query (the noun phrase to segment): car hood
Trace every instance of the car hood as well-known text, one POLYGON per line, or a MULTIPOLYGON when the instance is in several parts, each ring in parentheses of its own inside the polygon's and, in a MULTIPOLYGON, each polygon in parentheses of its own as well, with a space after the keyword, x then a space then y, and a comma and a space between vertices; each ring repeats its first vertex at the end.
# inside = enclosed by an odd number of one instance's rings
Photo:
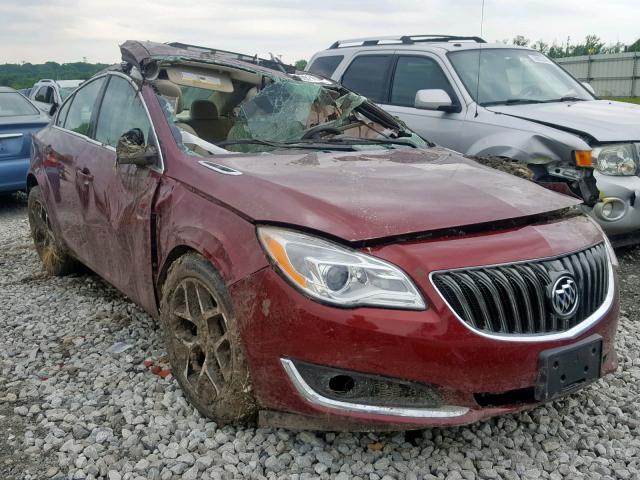
POLYGON ((640 105, 614 101, 602 100, 594 100, 592 101, 563 102, 517 105, 504 105, 487 107, 490 111, 540 123, 568 131, 587 135, 599 142, 640 141, 640 105))
POLYGON ((291 152, 287 154, 254 156, 237 155, 211 158, 216 162, 238 170, 244 174, 235 176, 221 175, 202 166, 193 179, 218 199, 256 222, 289 224, 316 230, 350 241, 359 241, 502 221, 554 211, 578 204, 579 200, 550 191, 531 182, 481 165, 445 148, 381 150, 361 152, 303 153, 291 152), (217 176, 214 186, 211 175, 217 176))

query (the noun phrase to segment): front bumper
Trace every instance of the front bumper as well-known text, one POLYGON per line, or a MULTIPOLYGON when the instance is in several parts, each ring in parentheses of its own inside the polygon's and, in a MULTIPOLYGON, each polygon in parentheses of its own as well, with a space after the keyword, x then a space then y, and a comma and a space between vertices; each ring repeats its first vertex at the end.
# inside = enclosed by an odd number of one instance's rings
POLYGON ((612 240, 614 244, 621 245, 640 242, 640 177, 636 176, 625 177, 621 176, 610 176, 595 172, 598 187, 604 200, 600 202, 593 208, 584 207, 587 213, 594 218, 612 240), (613 208, 612 214, 608 216, 603 213, 602 208, 605 203, 611 203, 613 208))
POLYGON ((547 257, 583 248, 601 240, 596 228, 586 220, 577 219, 549 225, 533 226, 495 234, 381 247, 373 253, 402 267, 413 277, 430 307, 424 311, 409 311, 372 308, 341 309, 321 304, 307 298, 294 289, 271 268, 266 268, 231 286, 231 294, 240 324, 256 398, 265 411, 294 413, 300 418, 314 419, 311 425, 323 423, 334 429, 364 429, 413 428, 430 425, 457 425, 471 423, 483 418, 529 408, 536 402, 524 401, 482 402, 482 398, 498 398, 511 392, 525 392, 533 389, 538 378, 538 364, 541 351, 573 343, 597 333, 603 338, 603 354, 602 375, 616 370, 617 360, 613 344, 618 314, 617 279, 613 283, 613 299, 596 323, 570 337, 522 341, 515 341, 479 335, 465 326, 449 309, 429 279, 428 273, 435 270, 547 257), (323 395, 306 382, 295 365, 296 361, 409 381, 431 386, 437 391, 440 403, 427 407, 390 408, 335 400, 323 395))

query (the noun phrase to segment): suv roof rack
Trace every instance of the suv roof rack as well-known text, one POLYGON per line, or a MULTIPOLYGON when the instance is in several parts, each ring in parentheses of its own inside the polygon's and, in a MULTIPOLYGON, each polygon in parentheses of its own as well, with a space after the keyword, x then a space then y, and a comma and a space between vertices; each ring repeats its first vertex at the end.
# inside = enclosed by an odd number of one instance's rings
POLYGON ((37 83, 54 83, 56 82, 52 79, 39 79, 37 83))
POLYGON ((389 44, 400 44, 407 45, 424 42, 429 42, 438 43, 456 41, 469 41, 477 43, 486 43, 485 39, 475 36, 466 36, 444 35, 425 34, 423 35, 385 36, 340 40, 334 42, 328 49, 333 49, 357 46, 373 46, 389 44))
POLYGON ((218 54, 234 58, 238 60, 269 68, 273 70, 284 71, 287 73, 295 73, 296 70, 294 66, 285 64, 277 60, 260 58, 257 54, 253 56, 241 53, 218 49, 182 43, 180 42, 168 42, 167 45, 177 48, 189 50, 197 52, 212 54, 218 54))

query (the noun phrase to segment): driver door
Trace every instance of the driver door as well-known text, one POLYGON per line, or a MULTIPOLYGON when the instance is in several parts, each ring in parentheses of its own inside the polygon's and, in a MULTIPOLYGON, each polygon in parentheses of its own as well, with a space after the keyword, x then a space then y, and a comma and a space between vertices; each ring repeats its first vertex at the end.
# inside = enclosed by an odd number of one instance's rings
POLYGON ((422 53, 410 54, 403 52, 398 52, 394 67, 388 95, 388 102, 384 107, 388 112, 404 121, 409 127, 423 137, 438 144, 454 147, 458 147, 458 140, 465 125, 466 105, 461 101, 461 97, 437 58, 422 53), (415 108, 414 104, 417 91, 424 89, 442 89, 448 94, 458 111, 448 112, 415 108))
POLYGON ((116 164, 116 146, 120 137, 131 129, 138 128, 143 132, 145 143, 157 145, 151 122, 137 87, 126 77, 113 73, 108 76, 108 82, 97 116, 94 135, 96 142, 84 156, 82 170, 85 175, 87 187, 86 215, 89 243, 94 249, 91 256, 91 266, 108 281, 148 311, 155 311, 156 305, 152 287, 151 212, 154 194, 160 179, 159 169, 152 166, 120 165, 116 164))

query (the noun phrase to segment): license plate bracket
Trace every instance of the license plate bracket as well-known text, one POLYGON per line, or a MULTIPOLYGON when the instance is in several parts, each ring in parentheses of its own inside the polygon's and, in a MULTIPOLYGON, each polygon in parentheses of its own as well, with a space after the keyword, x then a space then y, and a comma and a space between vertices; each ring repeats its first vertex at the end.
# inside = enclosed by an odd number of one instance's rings
POLYGON ((602 355, 602 336, 594 335, 575 343, 543 351, 539 357, 539 371, 535 389, 535 397, 537 401, 545 401, 576 390, 598 379, 601 373, 602 355))

